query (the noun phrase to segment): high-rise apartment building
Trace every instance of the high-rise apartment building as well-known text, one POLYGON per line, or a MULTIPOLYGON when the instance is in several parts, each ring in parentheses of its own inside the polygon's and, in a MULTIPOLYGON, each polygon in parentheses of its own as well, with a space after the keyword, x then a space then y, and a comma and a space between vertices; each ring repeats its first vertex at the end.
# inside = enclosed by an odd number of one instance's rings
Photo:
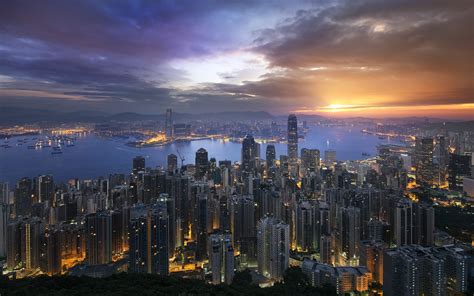
POLYGON ((209 267, 211 271, 212 275, 212 284, 219 284, 223 283, 227 284, 231 284, 234 276, 234 250, 232 245, 232 241, 231 234, 227 232, 222 233, 218 232, 214 232, 209 235, 208 247, 209 259, 209 267))
POLYGON ((257 247, 258 269, 259 273, 268 278, 277 280, 282 278, 284 271, 289 267, 289 252, 290 246, 289 225, 282 222, 275 218, 267 216, 258 221, 257 228, 257 247))

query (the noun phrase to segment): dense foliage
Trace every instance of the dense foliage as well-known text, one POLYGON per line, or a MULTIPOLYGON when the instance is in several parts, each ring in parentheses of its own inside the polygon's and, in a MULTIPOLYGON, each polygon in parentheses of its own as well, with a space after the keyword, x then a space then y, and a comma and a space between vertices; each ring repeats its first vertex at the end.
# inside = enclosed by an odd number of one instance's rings
POLYGON ((156 275, 124 273, 101 279, 84 277, 59 276, 53 277, 44 276, 17 280, 10 280, 4 277, 0 278, 0 295, 49 295, 53 296, 105 295, 123 296, 170 295, 269 295, 335 295, 335 290, 329 287, 320 289, 310 286, 307 278, 299 268, 291 268, 285 274, 284 283, 278 283, 269 288, 261 288, 251 283, 251 274, 247 271, 237 272, 232 285, 220 285, 216 286, 207 284, 203 281, 190 279, 185 279, 171 276, 165 277, 156 275))

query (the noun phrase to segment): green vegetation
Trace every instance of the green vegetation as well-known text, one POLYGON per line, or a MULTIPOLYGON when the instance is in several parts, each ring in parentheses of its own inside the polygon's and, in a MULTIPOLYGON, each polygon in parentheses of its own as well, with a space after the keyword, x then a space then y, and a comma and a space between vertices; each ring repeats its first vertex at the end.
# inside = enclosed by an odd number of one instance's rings
POLYGON ((161 295, 176 295, 185 296, 194 295, 236 295, 319 295, 323 296, 336 294, 334 288, 326 287, 321 289, 310 286, 308 279, 300 268, 289 268, 285 274, 283 283, 278 283, 269 288, 261 288, 251 283, 251 276, 249 271, 237 272, 232 285, 208 285, 204 281, 179 278, 171 276, 167 277, 147 274, 141 274, 123 273, 100 279, 95 278, 63 276, 51 277, 45 276, 15 280, 10 280, 5 277, 0 277, 0 295, 26 296, 31 295, 65 296, 94 295, 134 296, 161 295))

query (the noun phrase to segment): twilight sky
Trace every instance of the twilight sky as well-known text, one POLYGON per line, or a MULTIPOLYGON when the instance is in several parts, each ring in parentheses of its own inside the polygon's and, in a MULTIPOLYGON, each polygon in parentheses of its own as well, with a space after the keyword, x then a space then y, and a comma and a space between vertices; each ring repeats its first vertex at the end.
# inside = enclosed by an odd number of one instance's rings
POLYGON ((430 0, 272 1, 168 1, 62 1, 16 1, 4 0, 0 9, 0 106, 9 106, 70 111, 85 110, 120 112, 160 113, 170 106, 178 112, 200 112, 262 110, 277 114, 292 112, 333 116, 368 116, 375 117, 430 116, 450 118, 474 118, 474 0, 430 0))

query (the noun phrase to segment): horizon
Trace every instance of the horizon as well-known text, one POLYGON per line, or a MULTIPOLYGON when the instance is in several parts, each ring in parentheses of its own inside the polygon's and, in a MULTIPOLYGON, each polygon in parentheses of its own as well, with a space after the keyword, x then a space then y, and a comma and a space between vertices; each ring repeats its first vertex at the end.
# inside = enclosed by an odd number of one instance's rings
POLYGON ((72 4, 59 1, 34 2, 7 1, 0 13, 0 101, 1 107, 18 107, 70 112, 83 110, 116 113, 128 112, 153 114, 162 113, 168 108, 192 114, 260 110, 275 114, 308 114, 334 118, 362 117, 375 119, 416 117, 466 120, 474 118, 473 51, 472 13, 474 5, 473 1, 383 1, 362 0, 357 2, 336 1, 254 2, 177 1, 156 3, 144 2, 83 1, 72 4))

